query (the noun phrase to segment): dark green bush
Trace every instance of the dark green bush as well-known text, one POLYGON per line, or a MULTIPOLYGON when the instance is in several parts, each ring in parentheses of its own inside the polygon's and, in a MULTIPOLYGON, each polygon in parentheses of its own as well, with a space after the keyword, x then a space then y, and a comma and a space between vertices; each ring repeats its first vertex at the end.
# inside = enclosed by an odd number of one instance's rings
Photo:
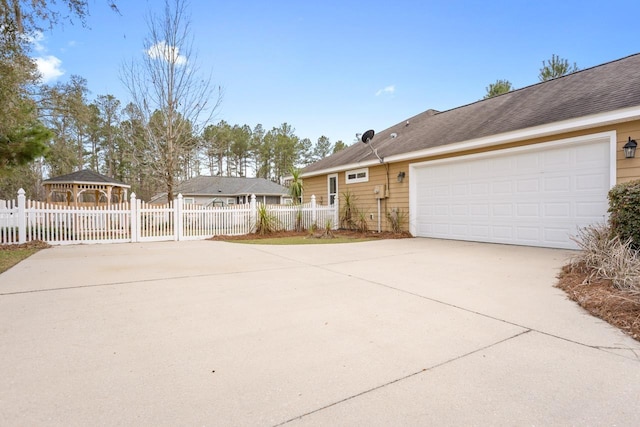
POLYGON ((631 238, 631 244, 634 249, 640 249, 640 180, 635 180, 616 185, 608 192, 610 221, 611 231, 623 241, 631 238))

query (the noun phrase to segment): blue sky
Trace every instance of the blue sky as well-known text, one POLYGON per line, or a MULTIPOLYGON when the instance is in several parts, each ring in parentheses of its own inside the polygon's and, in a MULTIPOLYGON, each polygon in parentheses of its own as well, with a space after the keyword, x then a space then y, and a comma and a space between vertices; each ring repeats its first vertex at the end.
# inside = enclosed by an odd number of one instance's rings
MULTIPOLYGON (((380 131, 430 108, 442 111, 479 100, 484 96, 487 86, 499 79, 508 79, 516 89, 537 83, 542 61, 556 54, 586 68, 640 52, 640 31, 636 21, 640 14, 640 1, 545 1, 506 0, 502 1, 375 1, 226 1, 192 0, 190 4, 192 31, 200 67, 212 75, 213 82, 222 86, 225 94, 215 120, 253 127, 260 122, 267 130, 286 122, 295 127, 297 136, 315 141, 322 135, 351 144, 356 134, 370 128, 380 131)), ((159 0, 117 1, 121 15, 112 13, 105 0, 91 0, 87 27, 67 24, 46 32, 33 55, 47 60, 60 75, 50 79, 48 83, 63 82, 74 74, 87 78, 92 100, 98 95, 113 94, 125 104, 129 97, 118 76, 122 63, 143 56, 143 39, 148 34, 145 18, 150 7, 160 12, 163 3, 159 0)))

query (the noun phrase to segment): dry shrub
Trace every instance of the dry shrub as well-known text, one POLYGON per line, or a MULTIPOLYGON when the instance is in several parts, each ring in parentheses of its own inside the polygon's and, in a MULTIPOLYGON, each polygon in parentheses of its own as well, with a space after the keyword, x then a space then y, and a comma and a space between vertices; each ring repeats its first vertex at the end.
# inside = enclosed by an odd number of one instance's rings
POLYGON ((587 274, 585 280, 602 279, 610 280, 614 288, 640 296, 640 255, 638 251, 632 248, 631 239, 622 240, 611 232, 610 228, 605 224, 596 224, 580 229, 577 235, 572 238, 578 245, 581 250, 571 261, 571 268, 587 274))

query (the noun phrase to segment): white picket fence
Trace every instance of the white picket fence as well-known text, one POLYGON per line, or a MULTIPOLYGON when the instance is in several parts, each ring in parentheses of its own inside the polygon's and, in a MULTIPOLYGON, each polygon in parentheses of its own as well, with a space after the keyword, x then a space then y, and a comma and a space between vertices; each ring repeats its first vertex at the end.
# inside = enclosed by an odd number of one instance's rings
MULTIPOLYGON (((175 201, 166 205, 151 205, 137 199, 135 194, 131 194, 130 202, 104 207, 77 207, 61 206, 26 200, 25 193, 21 188, 17 200, 8 201, 0 200, 0 244, 16 244, 39 240, 55 245, 74 244, 114 243, 204 239, 219 235, 240 235, 255 232, 259 206, 253 194, 250 203, 223 207, 209 207, 185 204, 181 194, 175 201)), ((309 203, 300 205, 265 205, 268 213, 282 230, 292 230, 299 226, 307 230, 314 226, 324 229, 327 225, 335 229, 338 224, 338 206, 324 206, 316 204, 314 195, 309 203)))

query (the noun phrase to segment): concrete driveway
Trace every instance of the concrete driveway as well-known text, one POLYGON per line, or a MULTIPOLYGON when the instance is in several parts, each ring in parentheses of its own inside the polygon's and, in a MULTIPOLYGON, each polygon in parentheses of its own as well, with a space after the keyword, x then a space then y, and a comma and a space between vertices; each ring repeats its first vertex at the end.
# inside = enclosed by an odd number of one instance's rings
POLYGON ((553 286, 557 272, 571 251, 423 239, 409 239, 333 245, 287 246, 247 245, 209 241, 55 247, 40 252, 0 276, 0 425, 205 425, 210 426, 339 425, 637 425, 640 414, 640 344, 584 312, 553 286))

